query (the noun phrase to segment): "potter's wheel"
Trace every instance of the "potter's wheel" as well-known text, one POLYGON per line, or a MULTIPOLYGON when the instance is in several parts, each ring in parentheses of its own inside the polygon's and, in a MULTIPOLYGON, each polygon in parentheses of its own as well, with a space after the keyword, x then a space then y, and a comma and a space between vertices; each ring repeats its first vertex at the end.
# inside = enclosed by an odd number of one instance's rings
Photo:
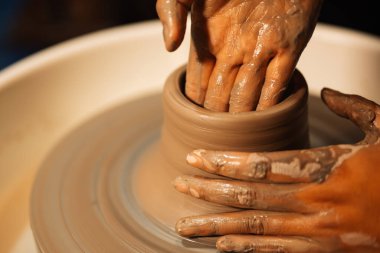
MULTIPOLYGON (((134 192, 134 176, 136 172, 136 164, 143 154, 153 147, 159 138, 162 115, 160 94, 157 94, 126 103, 96 116, 75 129, 65 137, 48 156, 37 177, 32 202, 37 204, 32 206, 32 228, 35 232, 36 241, 42 252, 160 252, 216 252, 213 248, 213 240, 198 239, 192 240, 182 238, 176 235, 172 226, 165 226, 157 222, 141 208, 134 192)), ((316 146, 337 143, 353 142, 362 138, 356 128, 328 112, 318 98, 310 97, 310 128, 312 145, 316 146)), ((161 208, 165 210, 164 202, 161 208)))

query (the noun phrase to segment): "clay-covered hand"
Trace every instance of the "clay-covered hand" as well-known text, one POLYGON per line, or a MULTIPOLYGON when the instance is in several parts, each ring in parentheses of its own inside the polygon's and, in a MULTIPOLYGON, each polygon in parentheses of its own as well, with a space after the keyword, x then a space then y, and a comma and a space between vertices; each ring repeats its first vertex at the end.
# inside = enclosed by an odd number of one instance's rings
POLYGON ((341 116, 350 119, 365 133, 365 138, 360 143, 329 146, 304 150, 252 153, 229 152, 196 150, 188 155, 187 160, 189 164, 207 172, 230 178, 231 179, 214 179, 192 176, 179 177, 175 181, 176 189, 191 196, 224 205, 246 209, 241 211, 184 218, 178 221, 176 229, 179 234, 187 237, 200 236, 223 235, 217 242, 217 248, 222 251, 239 252, 380 252, 380 105, 355 95, 347 95, 326 88, 322 92, 322 99, 332 111, 341 116))
POLYGON ((288 82, 299 58, 314 30, 322 0, 157 0, 157 12, 163 24, 166 48, 170 51, 174 50, 181 44, 185 32, 187 11, 191 10, 192 25, 191 30, 192 37, 187 72, 185 94, 196 103, 214 111, 222 111, 239 112, 255 110, 262 110, 277 103, 282 99, 288 82))

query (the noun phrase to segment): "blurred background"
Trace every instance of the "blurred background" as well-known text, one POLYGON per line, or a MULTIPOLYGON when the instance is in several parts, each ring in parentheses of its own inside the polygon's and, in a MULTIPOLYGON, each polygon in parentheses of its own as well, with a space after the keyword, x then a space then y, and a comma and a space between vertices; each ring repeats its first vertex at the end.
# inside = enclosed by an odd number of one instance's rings
MULTIPOLYGON (((16 61, 44 48, 74 37, 105 28, 147 20, 157 19, 155 8, 155 0, 0 0, 0 70, 16 61)), ((320 15, 320 22, 351 28, 380 37, 380 19, 377 7, 377 1, 371 0, 326 0, 320 15)))

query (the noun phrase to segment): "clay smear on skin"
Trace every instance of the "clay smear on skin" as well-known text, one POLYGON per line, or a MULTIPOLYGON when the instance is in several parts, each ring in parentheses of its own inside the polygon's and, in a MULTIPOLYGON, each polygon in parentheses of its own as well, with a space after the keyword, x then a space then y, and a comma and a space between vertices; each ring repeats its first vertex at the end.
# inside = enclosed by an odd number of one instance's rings
MULTIPOLYGON (((304 177, 310 175, 318 170, 322 169, 322 165, 317 162, 310 162, 305 164, 302 169, 301 163, 299 158, 295 157, 289 162, 271 162, 271 173, 280 175, 284 175, 289 176, 295 178, 304 177)), ((347 149, 351 151, 344 153, 337 157, 335 164, 331 167, 331 172, 342 164, 342 162, 350 157, 356 153, 361 149, 368 145, 362 145, 358 146, 352 145, 338 145, 337 147, 343 150, 347 149)), ((255 154, 251 154, 249 160, 250 162, 257 163, 260 161, 268 161, 268 159, 262 156, 255 154)), ((334 149, 329 149, 333 152, 334 152, 334 149)), ((329 176, 326 174, 325 179, 329 176)))
POLYGON ((273 174, 277 174, 289 176, 294 178, 305 177, 320 169, 321 169, 321 165, 319 163, 311 162, 306 164, 304 168, 301 168, 301 163, 300 159, 296 158, 293 158, 291 162, 287 163, 283 162, 272 162, 271 165, 271 171, 273 174))
POLYGON ((266 157, 261 155, 255 154, 257 153, 253 153, 249 155, 247 160, 247 164, 249 164, 250 168, 252 168, 250 172, 248 172, 246 176, 247 176, 250 178, 261 179, 265 178, 265 177, 267 173, 267 166, 264 166, 265 165, 269 163, 269 159, 266 157), (259 165, 263 165, 263 166, 259 166, 259 165), (261 168, 263 169, 258 169, 261 168))
MULTIPOLYGON (((338 157, 336 162, 334 166, 332 167, 331 171, 333 171, 338 167, 347 159, 355 154, 360 150, 365 147, 368 147, 368 145, 338 145, 339 148, 344 149, 350 149, 351 151, 343 154, 338 157)), ((328 178, 328 175, 327 176, 328 178)))

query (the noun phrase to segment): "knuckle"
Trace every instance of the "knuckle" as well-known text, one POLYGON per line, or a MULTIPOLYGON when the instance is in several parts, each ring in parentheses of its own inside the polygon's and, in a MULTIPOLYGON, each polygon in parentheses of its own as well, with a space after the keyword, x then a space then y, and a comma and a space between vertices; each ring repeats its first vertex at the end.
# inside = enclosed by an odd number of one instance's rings
POLYGON ((245 207, 253 207, 255 203, 257 198, 256 193, 257 192, 253 190, 246 187, 239 187, 238 189, 234 189, 234 192, 233 190, 234 197, 233 197, 238 204, 239 205, 245 207))
POLYGON ((257 179, 262 179, 266 178, 267 173, 270 168, 270 165, 266 162, 257 162, 259 163, 251 164, 250 169, 250 173, 247 175, 257 179), (252 166, 253 165, 255 166, 252 166))
POLYGON ((219 155, 216 155, 212 157, 211 162, 214 168, 214 169, 217 173, 221 173, 230 175, 234 174, 234 169, 228 166, 228 162, 225 160, 223 156, 219 155))
POLYGON ((242 232, 255 234, 258 235, 264 235, 266 231, 266 220, 265 216, 254 215, 254 216, 244 218, 242 222, 243 229, 242 227, 242 232))
POLYGON ((270 161, 268 158, 262 155, 255 153, 251 153, 248 158, 247 162, 247 166, 246 175, 248 178, 255 179, 265 179, 269 170, 271 169, 270 161))
POLYGON ((220 228, 218 223, 216 222, 212 222, 209 224, 210 234, 214 234, 215 235, 220 234, 220 228))
POLYGON ((315 227, 316 227, 320 229, 324 229, 329 230, 339 228, 342 224, 343 221, 344 223, 344 218, 340 217, 337 215, 336 215, 335 211, 330 210, 329 212, 321 212, 316 219, 315 223, 315 227))

